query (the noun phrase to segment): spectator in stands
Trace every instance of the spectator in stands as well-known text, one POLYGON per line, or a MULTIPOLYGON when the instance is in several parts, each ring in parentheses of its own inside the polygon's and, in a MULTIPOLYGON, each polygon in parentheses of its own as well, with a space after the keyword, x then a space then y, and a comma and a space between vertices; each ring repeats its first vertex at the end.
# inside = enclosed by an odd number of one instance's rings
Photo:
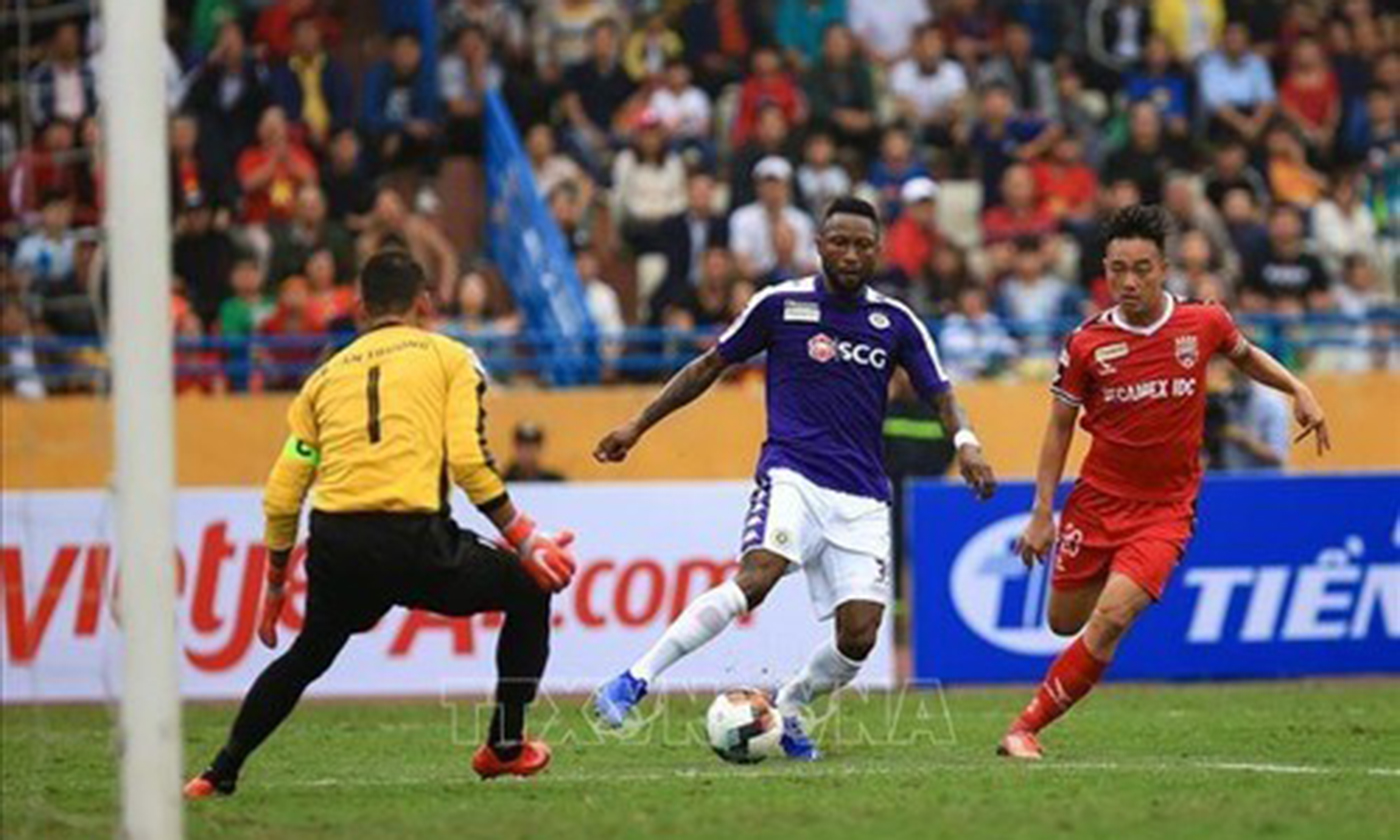
POLYGON ((40 201, 40 215, 38 228, 20 240, 14 254, 14 269, 21 279, 21 285, 39 295, 46 297, 66 292, 76 282, 76 254, 78 242, 72 228, 73 202, 68 194, 55 191, 44 194, 40 201))
POLYGON ((1268 248, 1262 259, 1246 265, 1240 297, 1240 305, 1248 311, 1272 311, 1285 314, 1330 308, 1331 279, 1321 261, 1314 255, 1305 251, 1303 220, 1300 211, 1289 205, 1280 204, 1271 211, 1268 228, 1269 240, 1268 248))
POLYGON ((727 222, 716 201, 715 178, 708 173, 695 171, 687 179, 687 204, 684 211, 672 216, 663 223, 659 236, 667 261, 667 277, 656 293, 650 307, 653 313, 661 311, 666 302, 683 297, 685 292, 699 283, 702 267, 702 256, 711 249, 721 249, 727 246, 729 233, 727 222))
POLYGON ((172 266, 176 275, 183 279, 186 293, 193 312, 208 327, 213 328, 222 302, 231 293, 230 276, 237 254, 236 242, 218 221, 218 208, 199 196, 186 200, 175 222, 173 245, 172 266))
POLYGON ((774 34, 777 42, 784 52, 787 62, 791 67, 801 70, 816 64, 824 51, 824 41, 833 26, 845 26, 847 14, 846 10, 847 0, 777 0, 774 16, 774 34))
POLYGON ((639 85, 653 85, 658 84, 670 61, 682 60, 683 42, 679 34, 668 27, 666 17, 659 13, 651 13, 644 18, 641 24, 628 38, 623 53, 623 67, 634 82, 639 85))
POLYGON ((180 208, 190 204, 198 204, 228 208, 233 200, 232 186, 222 178, 220 173, 198 156, 198 122, 191 114, 177 114, 170 120, 171 194, 171 212, 178 212, 180 208))
POLYGON ((686 171, 679 154, 669 150, 666 128, 658 116, 649 112, 641 116, 632 143, 614 159, 612 195, 614 214, 622 233, 623 240, 635 255, 666 250, 659 236, 663 223, 666 219, 683 211, 687 202, 686 171))
POLYGON ((0 365, 9 373, 0 383, 0 387, 23 399, 34 400, 42 399, 47 396, 47 388, 39 369, 42 359, 33 347, 37 331, 28 309, 20 297, 4 293, 0 298, 0 336, 10 346, 0 347, 0 365))
POLYGON ((42 198, 53 193, 76 194, 82 177, 82 162, 76 153, 75 127, 70 123, 55 119, 43 128, 34 146, 21 150, 12 166, 6 173, 6 200, 9 210, 18 216, 18 221, 27 225, 37 223, 42 204, 42 198))
POLYGON ((1262 208, 1255 200, 1252 192, 1244 187, 1236 187, 1226 193, 1223 200, 1221 212, 1231 244, 1231 248, 1238 256, 1242 267, 1262 260, 1268 249, 1268 230, 1263 221, 1262 208))
POLYGON ((30 115, 34 124, 43 126, 56 119, 78 122, 96 113, 96 87, 93 73, 83 59, 81 34, 77 23, 67 22, 58 26, 48 44, 46 58, 31 70, 24 85, 29 97, 30 115))
POLYGON ((924 176, 906 181, 901 190, 902 213, 889 227, 885 240, 885 259, 888 264, 903 273, 907 283, 916 281, 942 237, 938 227, 937 206, 938 185, 931 179, 924 176))
MULTIPOLYGON (((255 41, 264 46, 269 56, 278 61, 297 53, 301 47, 301 39, 306 36, 298 31, 303 22, 309 22, 317 30, 315 37, 318 42, 325 41, 333 43, 338 40, 340 24, 337 18, 322 8, 322 0, 273 0, 273 2, 261 4, 263 8, 257 19, 254 35, 255 41)), ((296 114, 296 110, 288 108, 289 113, 296 114)))
POLYGON ((1191 93, 1191 81, 1185 71, 1176 62, 1169 43, 1163 34, 1157 33, 1150 36, 1146 44, 1143 64, 1138 68, 1130 71, 1125 78, 1125 90, 1129 102, 1151 102, 1163 119, 1167 133, 1175 141, 1183 140, 1190 135, 1192 114, 1191 93))
POLYGON ((1176 247, 1177 255, 1172 261, 1167 280, 1167 288, 1174 294, 1187 299, 1222 303, 1227 300, 1230 286, 1225 277, 1223 255, 1202 231, 1193 229, 1180 233, 1176 247))
POLYGON ((1395 290, 1386 288, 1382 283, 1374 263, 1362 254, 1349 254, 1343 259, 1340 274, 1342 281, 1335 289, 1335 302, 1339 313, 1354 318, 1361 318, 1378 313, 1395 304, 1395 290))
POLYGON ((526 135, 525 147, 539 194, 543 197, 550 196, 561 184, 568 183, 579 191, 581 201, 586 205, 592 202, 594 186, 592 179, 571 157, 557 152, 554 129, 546 123, 540 123, 531 127, 526 135))
POLYGON ((1002 23, 998 13, 980 0, 949 0, 945 8, 941 9, 938 19, 951 52, 969 73, 975 76, 985 58, 993 53, 995 46, 1001 42, 1002 23))
POLYGON ((617 21, 620 10, 616 0, 544 0, 538 4, 532 19, 535 66, 546 81, 554 81, 596 56, 597 27, 607 21, 612 28, 615 42, 620 36, 617 21))
POLYGON ((998 316, 990 310, 987 290, 979 284, 967 284, 958 291, 956 310, 945 318, 940 329, 938 344, 942 361, 952 379, 957 383, 997 375, 1019 356, 1019 347, 998 316))
POLYGON ((1294 129, 1280 122, 1268 131, 1266 140, 1268 181, 1274 201, 1310 209, 1323 195, 1326 185, 1326 178, 1312 166, 1308 159, 1306 149, 1294 129))
POLYGON ((1279 469, 1285 465, 1291 441, 1291 420, 1288 402, 1282 395, 1251 380, 1232 365, 1217 359, 1211 362, 1211 379, 1224 379, 1227 384, 1221 399, 1224 409, 1224 422, 1220 432, 1220 461, 1216 468, 1231 471, 1269 469, 1279 469))
POLYGON ((316 317, 325 324, 329 332, 338 336, 353 336, 357 329, 355 316, 356 302, 355 288, 350 284, 341 282, 337 275, 336 256, 327 248, 320 248, 311 252, 303 264, 304 274, 308 281, 311 295, 311 306, 316 312, 316 317))
POLYGON ((244 197, 240 220, 250 226, 257 227, 287 221, 292 216, 298 191, 305 185, 318 183, 319 175, 314 158, 305 148, 291 139, 285 116, 280 108, 273 106, 265 111, 258 125, 258 143, 245 149, 239 157, 237 170, 238 180, 244 197))
POLYGON ((1129 108, 1129 136, 1126 145, 1109 153, 1104 163, 1104 178, 1111 181, 1121 178, 1131 179, 1137 184, 1146 204, 1159 204, 1162 199, 1162 185, 1167 171, 1189 167, 1189 147, 1186 143, 1164 139, 1160 115, 1154 102, 1140 101, 1129 108))
MULTIPOLYGON (((1200 231, 1208 237, 1214 250, 1224 253, 1229 251, 1231 245, 1228 233, 1220 216, 1213 206, 1199 194, 1195 177, 1184 171, 1178 170, 1167 173, 1163 186, 1162 205, 1177 232, 1200 231)), ((1170 264, 1179 258, 1180 238, 1173 242, 1169 241, 1166 255, 1170 264)), ((1232 271, 1238 267, 1232 264, 1232 271)))
POLYGON ((871 165, 866 182, 879 196, 883 217, 887 220, 896 219, 901 211, 900 193, 904 185, 914 179, 931 177, 929 170, 916 156, 914 143, 908 131, 896 124, 885 131, 880 143, 880 157, 871 165))
POLYGON ((878 131, 876 108, 877 104, 869 65, 857 51, 858 45, 850 29, 844 25, 834 24, 826 29, 819 58, 808 69, 804 78, 804 89, 814 125, 830 132, 838 145, 855 153, 867 154, 873 150, 878 131))
POLYGON ((1376 83, 1369 88, 1366 97, 1366 119, 1356 143, 1358 150, 1356 154, 1368 171, 1378 176, 1386 163, 1400 156, 1397 152, 1397 145, 1400 141, 1400 127, 1397 123, 1396 114, 1397 101, 1396 94, 1382 84, 1376 83))
POLYGON ((683 152, 694 151, 702 162, 711 162, 714 157, 714 147, 711 138, 713 127, 712 106, 709 96, 704 90, 693 83, 691 69, 682 58, 670 58, 667 63, 661 83, 654 88, 647 102, 647 108, 658 116, 666 126, 673 140, 683 152))
POLYGON ((940 238, 914 282, 907 291, 908 304, 922 315, 933 316, 945 314, 954 306, 958 291, 968 286, 979 282, 971 272, 966 251, 955 243, 946 238, 940 238))
POLYGON ((225 392, 229 388, 221 367, 222 355, 216 350, 205 345, 205 329, 202 321, 184 297, 176 293, 172 298, 172 319, 173 333, 177 343, 174 359, 175 367, 175 394, 197 393, 217 395, 225 392))
MULTIPOLYGON (((230 273, 231 295, 221 301, 218 309, 217 328, 219 335, 227 339, 247 339, 257 333, 263 321, 271 315, 275 306, 265 292, 264 275, 255 254, 250 251, 243 251, 235 256, 230 273)), ((246 358, 245 350, 239 358, 246 358)))
POLYGON ((269 104, 268 73, 265 65, 248 50, 243 31, 235 21, 220 26, 216 47, 193 72, 183 107, 195 114, 199 120, 200 157, 211 165, 222 177, 233 180, 239 153, 254 141, 261 117, 269 104))
POLYGON ((731 304, 736 271, 733 258, 727 250, 718 247, 706 250, 699 261, 701 266, 696 284, 660 309, 661 321, 668 328, 690 330, 723 327, 733 318, 731 304))
POLYGON ((1084 38, 1094 87, 1103 90, 1117 90, 1123 76, 1139 65, 1148 50, 1149 37, 1152 31, 1150 5, 1142 0, 1090 0, 1085 13, 1084 38))
POLYGON ((1072 57, 1063 54, 1055 62, 1055 80, 1058 99, 1059 117, 1056 127, 1067 133, 1075 134, 1082 142, 1084 160, 1096 168, 1101 164, 1105 129, 1104 123, 1111 115, 1110 104, 1102 92, 1087 87, 1083 76, 1072 57))
POLYGON ((960 63, 947 55, 943 31, 934 23, 925 23, 915 32, 911 54, 893 66, 888 83, 901 117, 917 129, 925 142, 944 147, 951 145, 955 127, 961 119, 969 85, 967 75, 960 63))
POLYGON ((1079 301, 1068 282, 1050 272, 1043 254, 1044 248, 1041 242, 1032 235, 1016 240, 1011 272, 1000 284, 998 308, 1004 317, 1015 323, 1028 349, 1046 350, 1053 346, 1050 333, 1046 328, 1064 319, 1073 319, 1082 315, 1078 308, 1079 301))
POLYGON ((983 88, 980 97, 979 120, 970 130, 965 142, 980 173, 982 183, 984 208, 994 207, 1003 202, 1001 187, 1004 173, 1014 162, 1034 160, 1050 148, 1059 134, 1059 129, 1046 121, 1027 115, 1017 115, 1010 90, 1003 85, 993 83, 983 88))
POLYGON ((1011 95, 1014 106, 1019 112, 1032 114, 1052 122, 1059 117, 1058 102, 1051 65, 1034 57, 1031 30, 1023 23, 1015 20, 1006 26, 1003 32, 1002 49, 999 54, 985 63, 979 70, 979 79, 985 84, 999 84, 1005 86, 1011 95))
POLYGON ((929 3, 924 0, 849 0, 848 22, 860 42, 863 52, 872 61, 884 67, 889 67, 905 59, 916 42, 922 30, 933 18, 929 3))
POLYGON ((605 377, 610 378, 616 375, 615 364, 623 352, 622 338, 627 326, 617 291, 602 278, 599 260, 591 251, 582 250, 575 255, 575 267, 584 292, 585 303, 592 321, 602 341, 601 353, 606 370, 605 377))
POLYGON ((436 172, 440 149, 440 103, 436 69, 424 66, 422 46, 417 33, 411 30, 399 30, 392 34, 388 58, 373 65, 365 77, 362 91, 361 123, 382 169, 389 171, 411 171, 423 176, 436 172))
POLYGON ((1376 264, 1381 262, 1376 216, 1363 200, 1363 181, 1355 170, 1345 169, 1335 172, 1330 180, 1328 193, 1312 210, 1312 232, 1318 253, 1334 276, 1340 273, 1344 259, 1353 254, 1360 255, 1376 264))
POLYGON ((797 171, 797 188, 803 205, 813 216, 820 216, 831 200, 851 193, 852 181, 849 172, 837 162, 837 147, 831 135, 822 131, 816 131, 809 134, 805 143, 803 160, 797 171))
POLYGON ((1219 209, 1223 209, 1225 194, 1234 189, 1245 189, 1250 193, 1255 204, 1262 207, 1270 198, 1269 189, 1264 176, 1249 163, 1249 150, 1241 140, 1230 138, 1216 145, 1212 168, 1205 174, 1205 195, 1219 209))
POLYGON ((731 142, 735 148, 744 146, 754 135, 760 109, 766 106, 775 106, 780 109, 788 125, 802 125, 806 120, 806 104, 801 90, 790 73, 784 68, 780 53, 774 48, 759 48, 753 56, 751 73, 740 86, 738 111, 734 121, 731 142))
POLYGON ((318 308, 313 305, 310 286, 306 278, 300 275, 292 275, 281 282, 276 308, 262 323, 257 330, 258 334, 272 340, 260 353, 261 359, 268 367, 263 385, 270 390, 288 390, 296 388, 320 356, 323 342, 327 336, 327 325, 319 316, 318 308))
POLYGON ((423 268, 428 278, 428 285, 439 305, 450 306, 460 260, 457 253, 440 229, 425 217, 409 211, 400 195, 390 187, 381 187, 376 194, 374 205, 356 242, 356 255, 360 264, 383 248, 394 246, 406 249, 423 268))
POLYGON ((521 325, 520 315, 505 301, 493 295, 489 269, 477 267, 462 275, 458 280, 454 296, 455 306, 451 308, 451 316, 443 319, 439 324, 439 329, 470 340, 486 337, 501 337, 513 335, 519 332, 521 325))
POLYGON ((735 150, 730 166, 731 207, 739 207, 752 202, 755 197, 755 182, 744 175, 751 172, 759 161, 768 157, 782 157, 790 163, 796 158, 798 145, 782 109, 775 105, 767 105, 759 110, 754 137, 749 143, 735 150))
POLYGON ((348 127, 338 130, 332 137, 327 158, 320 172, 320 183, 327 201, 328 217, 357 232, 363 228, 365 218, 372 208, 375 194, 373 182, 362 154, 358 136, 353 128, 348 127))
POLYGON ((1330 155, 1342 115, 1342 93, 1337 75, 1331 67, 1320 43, 1312 37, 1305 37, 1296 42, 1289 56, 1289 70, 1279 86, 1279 111, 1295 128, 1310 149, 1324 156, 1330 155))
POLYGON ((1041 207, 1063 227, 1083 231, 1092 226, 1099 185, 1097 172, 1084 161, 1082 140, 1077 134, 1066 132, 1057 139, 1049 155, 1035 161, 1031 166, 1037 199, 1041 207))
POLYGON ((577 154, 597 180, 603 180, 606 160, 615 141, 620 138, 619 116, 635 92, 635 85, 622 67, 619 58, 619 25, 612 18, 604 18, 591 26, 589 59, 573 66, 566 75, 563 109, 567 122, 565 138, 570 150, 577 154))
POLYGON ((1004 203, 986 210, 982 216, 983 241, 986 248, 989 277, 996 278, 1013 269, 1012 259, 1017 240, 1032 240, 1044 250, 1042 256, 1047 264, 1052 264, 1058 254, 1058 242, 1054 235, 1058 227, 1055 219, 1045 207, 1037 202, 1034 177, 1030 168, 1026 164, 1018 163, 1007 169, 1003 177, 1001 190, 1005 199, 1004 203))
POLYGON ((513 446, 512 459, 503 476, 504 480, 513 484, 523 482, 561 482, 565 480, 563 473, 544 467, 543 456, 545 440, 544 430, 537 424, 531 421, 522 421, 516 425, 513 436, 513 446))
POLYGON ((527 56, 529 47, 524 14, 512 0, 447 0, 439 6, 439 30, 452 39, 465 26, 476 26, 486 35, 494 50, 502 54, 509 62, 514 63, 527 56))
POLYGON ((275 285, 287 276, 296 273, 303 273, 308 258, 317 251, 327 250, 333 258, 332 277, 346 282, 355 275, 354 243, 348 231, 340 224, 329 217, 325 195, 319 187, 309 183, 298 190, 293 215, 289 220, 272 228, 272 247, 269 262, 269 279, 275 285))
POLYGON ((811 217, 791 204, 792 167, 786 159, 769 156, 760 161, 752 170, 758 197, 754 203, 738 208, 731 217, 729 239, 742 276, 758 284, 771 280, 782 280, 814 271, 818 264, 815 243, 815 226, 811 217))
POLYGON ((686 62, 696 69, 697 82, 713 97, 718 96, 723 87, 742 78, 754 50, 768 39, 761 7, 747 0, 689 0, 681 12, 679 30, 684 33, 686 62))
POLYGON ((592 248, 595 244, 596 215, 594 211, 596 204, 588 204, 584 203, 580 189, 574 182, 566 181, 556 186, 546 199, 552 216, 571 252, 576 253, 592 248))
POLYGON ((484 154, 483 116, 486 94, 501 89, 505 73, 492 57, 492 47, 484 29, 473 23, 461 28, 454 39, 454 50, 439 61, 439 85, 445 109, 444 152, 446 156, 462 156, 480 159, 484 154))
POLYGON ((284 62, 277 64, 272 71, 270 80, 272 101, 283 109, 291 123, 298 128, 309 145, 318 149, 324 148, 334 129, 351 124, 353 120, 353 92, 350 76, 344 65, 324 48, 322 28, 316 15, 304 14, 294 20, 291 30, 291 51, 284 62))
POLYGON ((1233 136, 1249 143, 1257 141, 1272 119, 1276 103, 1276 94, 1271 71, 1264 58, 1251 50, 1248 30, 1243 23, 1235 22, 1226 26, 1220 49, 1205 55, 1199 64, 1198 83, 1202 105, 1209 120, 1209 133, 1213 140, 1233 136))

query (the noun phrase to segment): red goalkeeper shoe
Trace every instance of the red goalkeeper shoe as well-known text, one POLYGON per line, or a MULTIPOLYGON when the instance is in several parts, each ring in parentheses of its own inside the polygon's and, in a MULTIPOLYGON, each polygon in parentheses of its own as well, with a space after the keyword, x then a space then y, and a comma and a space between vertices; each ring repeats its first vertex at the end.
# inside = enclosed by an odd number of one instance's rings
POLYGON ((523 743, 520 754, 510 761, 502 760, 490 745, 482 745, 473 756, 472 769, 484 780, 507 774, 522 777, 532 776, 542 771, 549 765, 552 755, 549 747, 544 741, 528 740, 523 743))
POLYGON ((1027 730, 1011 730, 1003 738, 997 748, 997 755, 1023 760, 1037 761, 1043 759, 1043 751, 1035 734, 1027 730))
POLYGON ((228 780, 221 779, 206 771, 187 782, 183 789, 184 798, 188 800, 196 800, 233 795, 236 783, 228 780))

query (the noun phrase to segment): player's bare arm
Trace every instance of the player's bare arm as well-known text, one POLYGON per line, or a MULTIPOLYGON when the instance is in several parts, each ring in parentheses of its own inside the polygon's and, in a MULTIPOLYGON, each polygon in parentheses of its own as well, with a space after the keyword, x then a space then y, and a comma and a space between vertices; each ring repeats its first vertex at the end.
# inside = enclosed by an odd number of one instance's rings
POLYGON ((1237 368, 1252 379, 1291 397, 1295 419, 1301 429, 1293 442, 1300 442, 1310 435, 1314 435, 1317 454, 1321 455, 1330 450, 1330 436, 1324 411, 1309 387, 1264 350, 1250 344, 1244 353, 1231 359, 1237 368))
POLYGON ((594 453, 595 460, 605 463, 623 461, 645 432, 670 414, 693 401, 708 390, 721 376, 729 364, 712 348, 695 359, 668 381, 656 398, 636 417, 608 433, 598 444, 594 453))
POLYGON ((1016 551, 1029 569, 1037 560, 1045 561, 1055 540, 1056 530, 1053 513, 1055 493, 1063 474, 1079 409, 1057 399, 1052 401, 1052 407, 1043 440, 1037 470, 1036 491, 1031 520, 1017 542, 1016 551))
MULTIPOLYGON (((975 437, 957 444, 957 456, 960 474, 966 483, 972 488, 979 499, 990 499, 996 491, 996 480, 992 469, 975 437)), ((972 432, 965 410, 957 400, 954 391, 950 389, 932 397, 930 403, 937 412, 946 433, 957 443, 960 431, 972 432)))

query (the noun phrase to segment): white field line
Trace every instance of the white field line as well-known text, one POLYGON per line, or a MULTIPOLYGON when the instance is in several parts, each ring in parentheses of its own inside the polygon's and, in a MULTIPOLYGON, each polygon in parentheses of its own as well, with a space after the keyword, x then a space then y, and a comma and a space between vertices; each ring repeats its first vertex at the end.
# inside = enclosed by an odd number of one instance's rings
MULTIPOLYGON (((966 762, 931 762, 926 765, 832 767, 788 765, 782 768, 730 768, 626 771, 614 772, 547 771, 539 777, 527 780, 508 779, 507 783, 613 785, 685 780, 724 781, 786 780, 872 777, 917 777, 931 774, 996 769, 996 764, 966 762)), ((1100 762, 1082 761, 1062 762, 1051 761, 1007 763, 1003 766, 1041 773, 1126 772, 1155 774, 1176 773, 1234 773, 1276 775, 1353 776, 1358 775, 1400 778, 1400 767, 1334 766, 1240 762, 1195 761, 1178 763, 1156 762, 1100 762)), ((456 779, 437 776, 292 780, 275 783, 277 788, 367 788, 433 786, 453 783, 456 779)))

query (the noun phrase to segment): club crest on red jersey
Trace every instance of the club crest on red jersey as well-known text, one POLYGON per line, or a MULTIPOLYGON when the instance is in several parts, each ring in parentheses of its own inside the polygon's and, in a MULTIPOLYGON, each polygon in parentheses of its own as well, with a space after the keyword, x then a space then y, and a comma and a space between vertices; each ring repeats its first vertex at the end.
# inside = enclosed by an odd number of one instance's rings
POLYGON ((1178 336, 1175 340, 1175 353, 1177 361, 1185 368, 1189 369, 1194 367, 1199 358, 1198 345, 1198 339, 1196 335, 1178 336))

